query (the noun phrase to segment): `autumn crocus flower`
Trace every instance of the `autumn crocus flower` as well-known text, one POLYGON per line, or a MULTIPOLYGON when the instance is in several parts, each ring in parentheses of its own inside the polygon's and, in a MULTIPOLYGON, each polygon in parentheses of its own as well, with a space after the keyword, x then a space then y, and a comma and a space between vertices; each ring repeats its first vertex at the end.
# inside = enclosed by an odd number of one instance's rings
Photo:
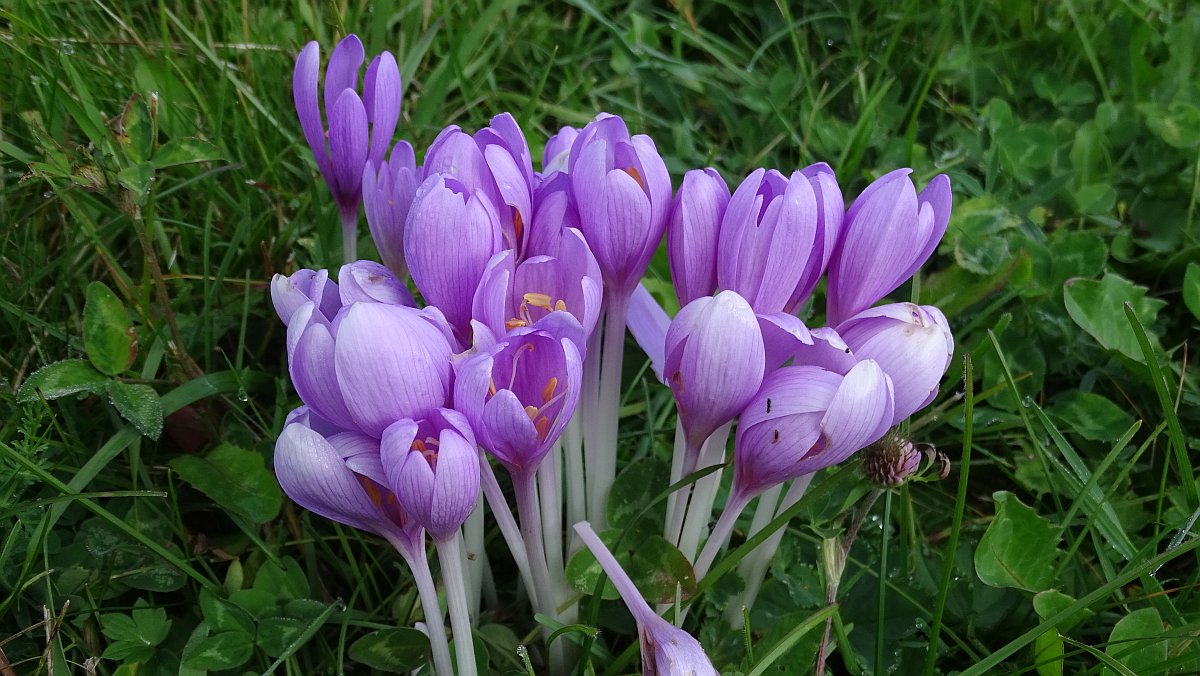
POLYGON ((952 197, 949 179, 944 175, 936 176, 918 196, 909 175, 912 170, 906 168, 893 171, 875 180, 852 203, 845 217, 841 239, 829 265, 827 315, 829 324, 835 326, 869 307, 909 279, 932 254, 946 230, 951 209, 952 197))
POLYGON ((435 670, 439 676, 453 676, 446 634, 443 629, 437 591, 426 557, 423 527, 403 509, 391 487, 381 459, 379 440, 356 432, 338 430, 333 424, 314 415, 304 406, 290 414, 275 447, 274 466, 281 487, 293 501, 318 515, 382 537, 394 547, 411 569, 428 625, 435 670))
POLYGON ((288 327, 287 343, 290 375, 297 393, 316 414, 342 428, 361 432, 378 439, 388 426, 399 419, 424 417, 447 402, 452 380, 450 357, 452 350, 444 332, 437 327, 439 316, 430 310, 420 311, 410 307, 373 302, 359 302, 342 309, 331 323, 310 302, 294 313, 288 327))
POLYGON ((417 191, 424 178, 424 170, 416 165, 413 149, 409 143, 402 141, 394 146, 387 162, 382 162, 377 166, 369 161, 363 170, 363 205, 370 232, 384 264, 402 281, 408 277, 408 269, 404 256, 403 244, 405 224, 417 191))
POLYGON ((273 305, 282 322, 288 325, 293 314, 305 304, 313 301, 318 311, 328 320, 332 320, 342 305, 338 285, 330 279, 327 269, 317 270, 301 269, 289 276, 278 274, 274 275, 270 286, 273 305))
POLYGON ((383 51, 368 65, 359 96, 358 72, 364 59, 363 45, 357 36, 350 34, 336 46, 326 68, 323 95, 319 97, 320 46, 314 41, 307 44, 297 57, 293 79, 293 97, 300 124, 315 161, 337 204, 342 223, 345 261, 350 262, 356 258, 356 222, 360 202, 363 170, 368 161, 377 166, 382 163, 399 118, 401 97, 400 75, 393 54, 383 51), (319 98, 323 98, 325 119, 323 123, 319 98), (328 144, 325 138, 328 124, 328 144))
POLYGON ((891 382, 881 368, 871 360, 859 361, 845 376, 811 366, 785 366, 767 375, 761 388, 741 413, 735 444, 734 481, 727 504, 695 566, 698 580, 703 577, 729 534, 737 517, 751 499, 774 486, 839 463, 882 436, 892 426, 893 398, 891 382))
POLYGON ((572 146, 568 163, 572 194, 579 211, 581 229, 601 268, 609 296, 629 296, 644 272, 662 237, 671 200, 671 179, 653 141, 646 135, 630 136, 624 121, 619 117, 602 113, 579 133, 572 146))
POLYGON ((895 400, 893 424, 898 423, 932 402, 953 355, 954 343, 946 318, 938 308, 907 303, 897 303, 870 308, 839 324, 838 331, 857 359, 873 359, 889 377, 894 386, 895 400))
POLYGON ((488 262, 501 248, 500 224, 493 203, 480 190, 473 190, 455 177, 432 173, 419 188, 404 229, 404 253, 413 279, 426 302, 441 309, 464 343, 469 343, 472 299, 488 262))
POLYGON ((687 171, 676 195, 666 230, 671 277, 679 303, 683 306, 700 297, 711 295, 717 288, 716 262, 720 225, 730 198, 730 191, 723 178, 712 168, 687 171))
POLYGON ((480 486, 480 472, 474 437, 465 419, 459 412, 447 409, 438 409, 420 421, 406 419, 395 422, 384 431, 381 448, 381 457, 390 487, 400 504, 434 539, 438 552, 455 641, 460 675, 474 675, 476 671, 460 535, 460 527, 475 508, 480 486))
POLYGON ((574 525, 575 531, 594 556, 614 586, 637 623, 642 657, 642 674, 647 675, 676 676, 717 676, 717 672, 698 641, 685 631, 675 626, 654 612, 616 559, 596 534, 588 522, 581 522, 574 525))

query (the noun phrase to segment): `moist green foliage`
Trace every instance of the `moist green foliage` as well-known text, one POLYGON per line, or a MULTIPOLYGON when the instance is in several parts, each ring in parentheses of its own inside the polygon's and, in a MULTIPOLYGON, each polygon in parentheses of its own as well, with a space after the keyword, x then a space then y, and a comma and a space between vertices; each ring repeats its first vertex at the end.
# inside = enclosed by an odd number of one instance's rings
MULTIPOLYGON (((405 84, 399 135, 425 147, 445 123, 476 129, 500 111, 512 111, 535 144, 562 124, 583 124, 599 109, 617 113, 655 139, 673 172, 711 164, 733 181, 759 165, 788 169, 826 160, 850 196, 885 169, 910 165, 919 184, 944 171, 954 181, 955 211, 946 238, 917 283, 895 293, 944 308, 958 339, 955 365, 972 355, 975 383, 952 368, 940 398, 907 427, 914 441, 932 443, 956 463, 949 481, 909 484, 875 505, 844 565, 829 664, 835 673, 1195 673, 1200 670, 1195 454, 1200 399, 1187 345, 1200 315, 1200 8, 1182 0, 691 2, 664 3, 573 0, 561 4, 474 0, 421 3, 4 1, 0 5, 0 607, 0 672, 58 674, 93 657, 99 674, 364 673, 410 670, 426 651, 414 589, 397 556, 379 539, 330 523, 281 500, 269 467, 274 438, 297 399, 287 383, 282 330, 266 294, 271 274, 339 262, 337 215, 302 140, 290 96, 292 59, 303 41, 318 39, 326 52, 345 31, 359 32, 369 52, 395 51, 405 84), (963 512, 954 509, 960 473, 968 472, 963 512)), ((747 623, 732 628, 725 615, 742 590, 737 574, 699 584, 687 622, 722 672, 811 674, 825 603, 821 541, 843 533, 867 489, 849 473, 798 510, 747 623)), ((630 345, 622 426, 622 463, 669 459, 673 404, 630 345)), ((475 641, 493 673, 526 673, 518 643, 537 642, 537 626, 516 598, 514 570, 500 537, 488 537, 501 602, 484 613, 475 641)), ((601 627, 591 659, 599 674, 636 670, 636 636, 625 612, 606 600, 579 621, 601 627)), ((628 517, 626 552, 651 535, 635 517, 657 484, 611 509, 628 517)), ((638 576, 663 582, 682 576, 652 555, 638 576)), ((660 251, 648 285, 666 299, 667 261, 660 251)), ((579 626, 556 640, 597 635, 579 626)))

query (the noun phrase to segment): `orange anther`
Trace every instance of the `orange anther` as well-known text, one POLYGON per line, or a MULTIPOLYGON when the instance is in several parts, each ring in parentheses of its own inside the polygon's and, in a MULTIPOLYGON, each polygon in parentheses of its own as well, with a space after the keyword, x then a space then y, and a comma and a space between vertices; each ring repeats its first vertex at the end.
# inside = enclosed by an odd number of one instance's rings
POLYGON ((547 403, 553 398, 558 382, 557 377, 551 377, 547 383, 541 394, 543 403, 547 403))

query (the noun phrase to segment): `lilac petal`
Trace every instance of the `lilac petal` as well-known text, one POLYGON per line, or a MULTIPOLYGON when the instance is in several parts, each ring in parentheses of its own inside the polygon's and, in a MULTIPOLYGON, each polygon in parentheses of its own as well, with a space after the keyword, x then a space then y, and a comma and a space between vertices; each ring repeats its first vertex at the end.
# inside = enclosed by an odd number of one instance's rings
POLYGON ((930 221, 926 233, 922 235, 926 240, 923 247, 910 265, 906 277, 911 277, 924 264, 937 248, 947 228, 952 206, 952 192, 949 178, 944 173, 933 178, 918 197, 921 219, 930 221))
POLYGON ((936 392, 953 354, 953 341, 940 310, 935 314, 928 309, 909 303, 897 303, 869 309, 839 325, 839 332, 859 359, 873 359, 891 379, 895 394, 894 424, 901 421, 929 403, 936 392))
POLYGON ((359 433, 349 432, 339 432, 326 437, 327 440, 343 460, 348 468, 355 472, 370 479, 383 486, 388 484, 381 456, 381 448, 379 440, 359 433))
POLYGON ((470 443, 459 434, 449 429, 443 429, 440 435, 435 480, 431 535, 444 539, 454 534, 475 508, 480 486, 479 455, 474 443, 470 443))
POLYGON ((805 457, 796 470, 803 474, 840 463, 854 453, 881 438, 891 426, 893 407, 891 383, 886 374, 871 359, 860 362, 844 377, 821 422, 822 434, 827 440, 821 448, 805 457))
POLYGON ((494 255, 488 262, 477 286, 472 302, 472 319, 486 327, 493 336, 500 336, 506 331, 505 324, 508 312, 507 303, 512 277, 514 273, 514 253, 510 250, 504 250, 494 255))
POLYGON ((523 251, 528 237, 528 227, 533 217, 531 189, 522 170, 508 151, 498 145, 487 145, 484 150, 484 157, 499 192, 501 202, 496 205, 501 215, 501 220, 511 247, 519 251, 523 251))
POLYGON ((328 279, 328 271, 323 269, 317 271, 302 269, 287 277, 277 274, 273 278, 271 284, 272 301, 278 315, 286 326, 297 309, 310 301, 316 303, 320 311, 327 319, 331 319, 341 307, 338 286, 328 279))
POLYGON ((294 501, 310 511, 324 517, 365 531, 383 535, 398 531, 397 526, 389 522, 369 496, 355 473, 348 469, 334 447, 316 432, 297 423, 285 427, 276 444, 274 458, 275 471, 284 492, 294 501))
POLYGON ((375 303, 357 303, 348 309, 338 328, 334 358, 338 381, 350 414, 364 432, 377 437, 395 420, 406 418, 420 419, 446 403, 450 381, 450 347, 443 336, 413 308, 375 303))
POLYGON ((467 186, 469 190, 482 192, 493 206, 497 208, 503 204, 493 178, 482 151, 471 136, 463 132, 455 125, 447 128, 434 140, 425 156, 424 169, 426 175, 443 174, 453 177, 467 186))
POLYGON ((294 423, 300 424, 319 433, 326 438, 344 432, 343 428, 339 427, 319 416, 306 405, 301 405, 287 414, 284 427, 294 423))
POLYGON ((635 135, 630 139, 638 160, 643 184, 651 204, 651 215, 652 231, 657 231, 657 237, 651 237, 651 253, 656 249, 666 223, 671 204, 672 194, 672 185, 670 175, 652 139, 645 135, 635 135))
POLYGON ((504 389, 499 391, 484 404, 481 427, 487 430, 487 449, 511 470, 523 469, 535 466, 541 461, 541 457, 528 457, 527 450, 538 448, 539 442, 534 425, 526 413, 521 402, 511 390, 504 389))
POLYGON ((572 145, 579 134, 579 130, 570 126, 564 126, 548 140, 545 146, 542 159, 543 175, 548 178, 555 172, 563 172, 567 171, 568 159, 572 145))
POLYGON ((356 35, 349 34, 336 45, 326 68, 324 87, 326 116, 331 126, 335 115, 335 101, 345 89, 356 90, 359 70, 366 55, 362 43, 356 35))
POLYGON ((343 305, 349 305, 356 302, 374 302, 415 307, 416 303, 407 287, 384 266, 373 261, 362 260, 343 266, 339 272, 341 299, 343 305))
POLYGON ((812 345, 814 341, 809 330, 801 320, 793 315, 780 312, 759 314, 758 317, 760 330, 765 346, 765 361, 767 370, 773 370, 783 365, 795 356, 802 347, 812 345))
POLYGON ((664 374, 675 397, 680 417, 690 445, 697 447, 718 427, 732 420, 758 390, 762 382, 765 365, 764 344, 757 317, 747 301, 734 291, 724 291, 714 297, 702 297, 684 307, 672 322, 667 332, 664 374))
POLYGON ((629 294, 644 270, 644 265, 639 258, 645 245, 647 229, 651 215, 651 206, 646 195, 633 177, 620 170, 607 173, 600 182, 595 194, 579 205, 583 232, 602 270, 607 284, 618 294, 629 294))
POLYGON ((401 83, 400 74, 394 56, 386 50, 376 57, 369 66, 364 81, 364 102, 371 127, 370 160, 377 165, 382 164, 398 122, 401 106, 401 83))
POLYGON ((479 433, 483 437, 484 429, 482 424, 485 404, 491 384, 494 359, 490 352, 481 351, 456 363, 455 367, 454 406, 479 433))
POLYGON ((318 96, 318 83, 320 60, 320 49, 318 43, 314 41, 308 43, 299 54, 296 61, 293 78, 293 93, 294 103, 304 136, 322 175, 327 182, 332 182, 332 169, 326 148, 324 127, 322 123, 321 112, 318 96))
POLYGON ((828 292, 828 322, 834 326, 870 306, 903 283, 908 276, 914 258, 927 244, 927 238, 934 225, 931 214, 925 227, 920 222, 917 197, 907 169, 898 169, 874 181, 852 204, 845 219, 842 239, 830 264, 828 292))
POLYGON ((651 368, 660 381, 664 382, 663 370, 665 361, 665 344, 666 334, 671 320, 649 291, 640 282, 632 294, 627 313, 627 324, 636 341, 651 361, 651 368))
POLYGON ((667 228, 668 252, 672 280, 681 306, 703 296, 711 295, 717 287, 716 265, 720 223, 730 198, 729 188, 713 168, 687 171, 675 200, 667 228))
POLYGON ((294 388, 303 401, 315 412, 323 418, 345 429, 355 429, 354 421, 344 400, 333 365, 335 341, 328 324, 320 314, 313 311, 311 303, 296 311, 288 328, 289 358, 289 371, 294 388))
POLYGON ((500 228, 494 211, 480 192, 466 196, 453 188, 462 184, 439 175, 433 175, 423 184, 410 212, 405 228, 405 256, 414 281, 427 302, 440 308, 452 326, 464 333, 469 326, 473 296, 489 260, 500 248, 500 228), (454 246, 447 246, 447 241, 453 241, 454 246))
POLYGON ((336 186, 335 195, 341 209, 347 213, 357 208, 361 193, 362 175, 368 152, 368 136, 366 112, 357 94, 351 89, 344 89, 338 95, 331 111, 329 137, 333 174, 336 186))
POLYGON ((793 313, 806 302, 821 277, 825 272, 838 241, 840 235, 844 211, 844 201, 833 171, 823 162, 806 168, 800 172, 809 180, 815 195, 817 206, 817 227, 812 251, 804 268, 804 273, 783 310, 793 313))
POLYGON ((823 327, 810 331, 813 341, 811 345, 801 345, 792 359, 795 365, 808 365, 817 366, 838 374, 845 375, 859 362, 851 349, 834 329, 823 327))

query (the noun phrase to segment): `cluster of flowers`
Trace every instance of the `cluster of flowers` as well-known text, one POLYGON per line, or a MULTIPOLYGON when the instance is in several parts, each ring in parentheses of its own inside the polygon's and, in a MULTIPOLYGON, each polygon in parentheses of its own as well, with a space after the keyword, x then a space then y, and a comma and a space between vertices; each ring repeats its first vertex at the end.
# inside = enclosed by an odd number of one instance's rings
MULTIPOLYGON (((547 141, 538 173, 523 132, 508 113, 472 135, 452 125, 439 134, 418 165, 412 145, 392 142, 400 110, 400 78, 394 58, 386 52, 371 60, 358 90, 364 47, 351 35, 336 46, 325 72, 321 118, 318 45, 311 43, 298 55, 293 86, 300 126, 342 216, 346 260, 334 283, 327 270, 303 270, 272 281, 274 307, 286 325, 290 376, 304 405, 292 412, 276 445, 275 468, 286 494, 314 513, 384 537, 409 564, 423 605, 437 674, 454 674, 424 542, 428 532, 438 551, 460 675, 475 673, 470 633, 488 570, 483 548, 483 494, 521 572, 526 593, 536 610, 566 623, 574 619, 576 598, 563 579, 564 556, 580 546, 590 547, 640 624, 645 672, 716 674, 697 641, 656 614, 591 529, 604 527, 607 494, 615 476, 621 363, 628 327, 675 398, 679 415, 672 481, 725 461, 727 435, 737 418, 731 493, 710 535, 718 472, 670 496, 663 531, 704 577, 747 503, 761 495, 755 528, 799 499, 814 472, 843 461, 932 400, 953 353, 952 337, 939 309, 907 303, 873 306, 912 276, 932 253, 945 230, 951 205, 949 180, 939 175, 918 195, 906 168, 881 176, 846 209, 833 170, 821 163, 793 173, 756 169, 732 192, 714 169, 687 171, 678 192, 651 138, 630 134, 622 118, 602 113, 582 129, 565 127, 547 141), (665 234, 679 313, 670 319, 639 282, 665 234), (824 276, 827 327, 810 329, 797 317, 824 276), (356 223, 361 204, 382 263, 355 259, 356 223), (510 474, 517 508, 515 518, 493 472, 492 460, 510 474), (409 275, 425 304, 419 308, 406 282, 409 275)), ((746 569, 748 605, 764 571, 746 569)), ((559 640, 546 655, 552 670, 564 657, 559 640)))

